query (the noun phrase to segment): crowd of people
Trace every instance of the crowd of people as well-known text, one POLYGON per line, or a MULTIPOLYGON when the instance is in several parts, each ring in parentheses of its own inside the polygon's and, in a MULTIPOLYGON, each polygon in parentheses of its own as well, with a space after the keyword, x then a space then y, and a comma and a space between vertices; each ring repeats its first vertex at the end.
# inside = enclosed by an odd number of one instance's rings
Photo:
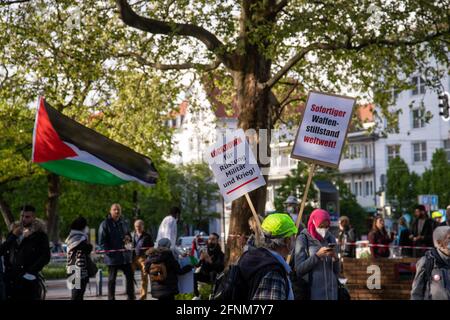
MULTIPOLYGON (((202 234, 194 238, 190 252, 182 252, 176 248, 177 226, 182 211, 174 206, 160 224, 156 239, 146 230, 144 220, 135 220, 131 231, 127 221, 123 218, 121 206, 116 203, 111 206, 109 213, 98 229, 98 244, 108 270, 108 300, 115 300, 117 273, 122 270, 126 280, 126 295, 129 300, 135 300, 135 272, 139 271, 141 275, 141 285, 138 299, 146 300, 150 288, 152 298, 172 301, 179 292, 179 277, 193 271, 192 286, 195 300, 200 299, 199 283, 209 283, 211 287, 210 299, 283 300, 342 300, 351 299, 349 293, 340 279, 341 258, 355 258, 358 236, 348 217, 341 215, 336 232, 331 229, 331 216, 325 209, 316 209, 311 212, 305 225, 296 226, 298 209, 293 198, 285 203, 290 209, 282 213, 273 213, 264 217, 250 218, 248 222, 251 234, 242 245, 242 254, 237 262, 225 269, 225 256, 220 245, 220 236, 212 232, 205 241, 202 234), (187 256, 196 257, 186 264, 180 262, 187 256)), ((429 218, 424 206, 418 205, 415 210, 415 219, 410 223, 404 215, 399 219, 397 228, 388 233, 383 216, 375 216, 368 237, 372 258, 387 258, 391 256, 392 245, 405 247, 401 255, 419 257, 411 294, 411 299, 450 299, 449 273, 450 267, 450 205, 447 209, 445 221, 429 218)), ((23 300, 42 300, 45 290, 40 272, 50 261, 49 241, 42 221, 36 217, 35 207, 27 205, 22 208, 20 221, 13 223, 6 239, 0 246, 0 299, 23 300)), ((93 248, 88 239, 88 221, 81 216, 73 220, 67 240, 67 277, 77 276, 70 292, 72 300, 82 300, 90 278, 96 274, 98 269, 91 256, 93 248)))

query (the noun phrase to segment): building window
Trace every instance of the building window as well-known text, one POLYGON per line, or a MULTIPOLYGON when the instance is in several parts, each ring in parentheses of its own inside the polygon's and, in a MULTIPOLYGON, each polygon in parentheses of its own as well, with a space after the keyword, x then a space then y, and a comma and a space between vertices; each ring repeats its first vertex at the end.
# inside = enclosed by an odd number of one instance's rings
POLYGON ((370 196, 373 195, 373 181, 369 180, 371 181, 366 181, 365 184, 365 189, 366 187, 365 194, 366 196, 370 196))
POLYGON ((423 78, 418 76, 416 76, 412 78, 411 84, 413 85, 412 94, 413 95, 417 95, 426 93, 425 92, 425 82, 423 78))
POLYGON ((401 145, 388 145, 387 148, 388 161, 389 161, 394 158, 400 156, 400 149, 401 145))
POLYGON ((450 163, 450 139, 446 140, 444 140, 444 150, 446 151, 447 157, 447 159, 450 163))
POLYGON ((363 186, 362 181, 358 181, 354 182, 354 192, 353 192, 355 196, 363 196, 363 189, 362 191, 363 186))
POLYGON ((417 142, 419 143, 414 143, 412 144, 413 148, 413 156, 414 162, 423 162, 427 161, 426 142, 417 142))
POLYGON ((354 159, 361 158, 362 154, 362 146, 359 144, 353 144, 348 147, 348 149, 345 158, 350 159, 354 159))
POLYGON ((421 128, 425 126, 425 110, 423 109, 416 109, 412 110, 412 124, 413 128, 421 128))
POLYGON ((289 160, 289 155, 287 154, 282 154, 281 157, 281 167, 284 168, 288 168, 289 160))

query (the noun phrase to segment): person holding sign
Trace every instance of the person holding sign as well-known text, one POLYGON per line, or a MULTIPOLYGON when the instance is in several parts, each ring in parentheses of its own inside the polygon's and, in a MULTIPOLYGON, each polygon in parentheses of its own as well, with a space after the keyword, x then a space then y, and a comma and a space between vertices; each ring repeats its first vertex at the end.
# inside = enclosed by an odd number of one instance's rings
POLYGON ((303 282, 302 288, 304 296, 303 298, 309 300, 338 300, 338 285, 339 263, 337 257, 336 238, 329 232, 330 220, 330 216, 328 212, 322 209, 315 209, 309 217, 307 228, 302 230, 298 236, 296 241, 294 257, 295 267, 297 278, 303 282))

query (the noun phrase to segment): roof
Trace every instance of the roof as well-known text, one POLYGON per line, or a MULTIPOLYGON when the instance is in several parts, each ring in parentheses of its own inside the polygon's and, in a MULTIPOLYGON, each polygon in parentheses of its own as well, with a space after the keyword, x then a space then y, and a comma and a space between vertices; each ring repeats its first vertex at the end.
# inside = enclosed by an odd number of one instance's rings
POLYGON ((313 180, 314 185, 322 192, 329 193, 334 193, 338 192, 337 188, 330 182, 325 180, 313 180))
POLYGON ((373 122, 374 120, 373 112, 374 108, 374 105, 372 104, 364 104, 366 105, 361 105, 357 107, 356 111, 358 119, 363 123, 369 122, 373 122))

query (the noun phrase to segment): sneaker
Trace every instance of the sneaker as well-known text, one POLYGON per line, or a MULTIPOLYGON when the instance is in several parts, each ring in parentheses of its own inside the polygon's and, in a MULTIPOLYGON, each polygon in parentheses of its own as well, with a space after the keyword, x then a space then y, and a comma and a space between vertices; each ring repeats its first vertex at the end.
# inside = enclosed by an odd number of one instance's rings
POLYGON ((201 300, 200 296, 195 296, 191 299, 194 300, 201 300))

